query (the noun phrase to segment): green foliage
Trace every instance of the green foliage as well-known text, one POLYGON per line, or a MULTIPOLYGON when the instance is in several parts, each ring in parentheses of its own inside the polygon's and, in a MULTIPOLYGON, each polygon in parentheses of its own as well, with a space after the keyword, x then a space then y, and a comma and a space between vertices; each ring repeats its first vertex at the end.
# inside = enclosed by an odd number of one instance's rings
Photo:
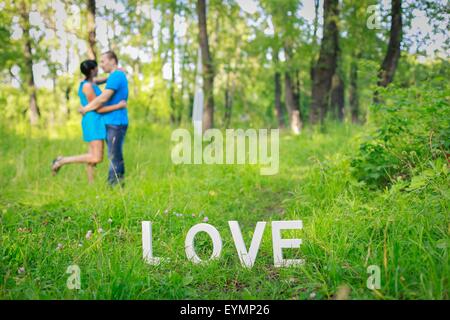
POLYGON ((384 104, 373 106, 371 111, 373 124, 376 128, 364 141, 360 147, 359 153, 352 161, 355 176, 369 185, 375 187, 387 186, 398 178, 408 180, 415 175, 430 167, 432 162, 438 159, 445 160, 448 156, 450 148, 450 108, 449 101, 450 91, 445 81, 436 77, 433 82, 424 85, 405 88, 398 88, 390 87, 383 94, 384 104))

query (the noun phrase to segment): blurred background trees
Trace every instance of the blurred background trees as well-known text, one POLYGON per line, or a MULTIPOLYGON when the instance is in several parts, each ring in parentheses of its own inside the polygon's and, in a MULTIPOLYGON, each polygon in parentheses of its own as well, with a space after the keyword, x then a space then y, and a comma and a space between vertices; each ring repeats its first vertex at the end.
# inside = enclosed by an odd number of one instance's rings
POLYGON ((204 127, 257 126, 288 128, 293 134, 301 134, 304 127, 330 121, 365 123, 371 102, 380 102, 379 95, 390 86, 407 87, 437 76, 448 74, 448 7, 445 1, 429 1, 311 0, 307 1, 285 0, 63 0, 13 1, 0 1, 0 41, 0 71, 2 76, 0 100, 4 120, 42 126, 79 121, 77 85, 81 77, 78 66, 83 59, 96 58, 105 50, 115 50, 129 78, 130 90, 129 108, 131 116, 142 121, 182 125, 191 121, 198 59, 201 52, 204 99, 204 127))

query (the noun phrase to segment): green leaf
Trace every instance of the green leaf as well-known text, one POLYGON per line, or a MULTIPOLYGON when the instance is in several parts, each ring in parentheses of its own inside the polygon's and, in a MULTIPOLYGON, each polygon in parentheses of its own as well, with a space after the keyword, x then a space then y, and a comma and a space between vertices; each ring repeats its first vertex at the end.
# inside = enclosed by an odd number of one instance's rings
POLYGON ((425 186, 427 182, 427 180, 425 177, 421 176, 416 176, 411 179, 411 181, 410 186, 406 189, 409 191, 415 190, 421 188, 425 186))
POLYGON ((183 286, 186 286, 192 283, 193 279, 194 279, 192 275, 188 274, 189 275, 184 276, 183 280, 182 284, 183 282, 183 286))
POLYGON ((436 247, 440 249, 444 249, 448 247, 448 240, 446 239, 441 239, 436 242, 436 247))

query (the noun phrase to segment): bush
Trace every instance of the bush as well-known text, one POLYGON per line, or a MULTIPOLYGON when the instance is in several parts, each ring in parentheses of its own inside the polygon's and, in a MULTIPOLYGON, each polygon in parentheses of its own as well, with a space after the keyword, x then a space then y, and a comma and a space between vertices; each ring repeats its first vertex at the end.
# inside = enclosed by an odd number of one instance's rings
POLYGON ((433 161, 441 158, 445 160, 449 157, 450 117, 450 110, 448 98, 450 93, 445 81, 439 81, 440 85, 430 84, 418 87, 405 88, 395 88, 391 87, 382 94, 384 102, 380 105, 371 107, 372 124, 376 129, 362 142, 358 153, 351 163, 353 173, 357 179, 366 183, 371 187, 384 187, 390 185, 394 180, 401 179, 410 180, 413 176, 418 175, 423 171, 429 169, 433 161))

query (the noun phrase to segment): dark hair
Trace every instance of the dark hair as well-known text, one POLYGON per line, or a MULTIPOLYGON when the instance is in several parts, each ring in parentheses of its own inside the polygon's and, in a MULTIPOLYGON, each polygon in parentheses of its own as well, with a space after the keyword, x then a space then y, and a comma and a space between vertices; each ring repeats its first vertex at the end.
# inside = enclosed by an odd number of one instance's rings
POLYGON ((105 52, 101 55, 108 55, 106 56, 110 59, 114 59, 116 63, 117 64, 118 64, 118 60, 117 56, 114 51, 113 51, 110 50, 105 52))
POLYGON ((91 71, 95 69, 97 66, 97 62, 94 60, 84 60, 80 65, 80 71, 87 77, 85 78, 89 78, 91 74, 91 71))

